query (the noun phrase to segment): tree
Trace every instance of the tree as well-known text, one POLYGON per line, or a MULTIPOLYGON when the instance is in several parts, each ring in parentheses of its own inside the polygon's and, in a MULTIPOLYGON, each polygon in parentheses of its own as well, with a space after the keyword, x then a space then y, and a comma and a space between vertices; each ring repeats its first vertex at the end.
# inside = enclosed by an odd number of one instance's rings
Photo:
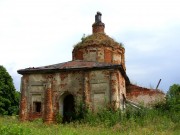
POLYGON ((176 111, 180 111, 180 85, 178 84, 172 84, 174 85, 170 86, 169 91, 167 93, 167 102, 171 110, 176 111))
POLYGON ((7 71, 4 67, 0 65, 0 114, 3 115, 9 115, 16 114, 18 112, 19 102, 20 93, 16 91, 14 86, 13 81, 11 77, 7 71))

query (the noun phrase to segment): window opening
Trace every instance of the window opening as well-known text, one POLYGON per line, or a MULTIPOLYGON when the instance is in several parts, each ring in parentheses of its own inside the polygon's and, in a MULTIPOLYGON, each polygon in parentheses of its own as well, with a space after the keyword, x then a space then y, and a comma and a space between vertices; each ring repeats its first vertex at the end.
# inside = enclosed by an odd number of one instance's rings
POLYGON ((33 104, 34 108, 34 112, 41 112, 41 102, 34 102, 33 104))

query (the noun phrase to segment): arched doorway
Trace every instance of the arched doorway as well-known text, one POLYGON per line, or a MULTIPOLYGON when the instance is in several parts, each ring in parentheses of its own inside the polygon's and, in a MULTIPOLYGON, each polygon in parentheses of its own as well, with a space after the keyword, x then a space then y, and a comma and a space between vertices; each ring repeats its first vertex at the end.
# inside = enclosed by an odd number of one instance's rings
POLYGON ((63 122, 68 122, 72 121, 75 117, 75 107, 74 98, 72 94, 69 94, 64 97, 63 106, 63 122))

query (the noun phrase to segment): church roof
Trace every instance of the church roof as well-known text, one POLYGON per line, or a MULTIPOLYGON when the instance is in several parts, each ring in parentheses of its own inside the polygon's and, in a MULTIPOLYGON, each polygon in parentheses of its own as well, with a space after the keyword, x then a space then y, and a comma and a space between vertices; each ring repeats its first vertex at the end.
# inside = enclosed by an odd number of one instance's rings
POLYGON ((123 43, 119 43, 117 42, 113 39, 104 33, 93 33, 93 34, 86 37, 82 37, 81 41, 74 46, 74 50, 75 49, 83 47, 95 45, 104 46, 110 46, 114 48, 119 48, 117 47, 122 48, 124 48, 122 44, 123 43))
POLYGON ((23 69, 21 69, 17 71, 18 73, 23 75, 26 74, 43 73, 52 73, 64 71, 76 71, 80 70, 83 71, 88 70, 92 70, 109 69, 119 69, 121 73, 128 82, 129 82, 129 79, 124 70, 122 66, 118 64, 104 63, 89 61, 76 60, 74 61, 70 61, 62 63, 60 63, 52 65, 45 66, 39 67, 31 67, 23 69))
POLYGON ((97 45, 100 46, 109 46, 115 48, 121 48, 125 49, 124 48, 122 44, 117 42, 113 39, 107 35, 106 35, 104 31, 105 25, 102 21, 101 18, 102 14, 100 12, 96 12, 98 13, 95 16, 95 21, 92 26, 92 32, 94 32, 90 35, 85 37, 85 36, 81 38, 81 41, 74 46, 74 50, 79 49, 77 48, 82 48, 84 47, 97 45))

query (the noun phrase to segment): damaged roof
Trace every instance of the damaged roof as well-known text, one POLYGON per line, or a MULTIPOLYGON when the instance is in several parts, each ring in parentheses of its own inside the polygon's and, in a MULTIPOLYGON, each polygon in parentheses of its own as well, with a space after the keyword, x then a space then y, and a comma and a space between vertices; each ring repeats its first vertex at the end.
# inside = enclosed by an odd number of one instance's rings
POLYGON ((70 61, 62 63, 55 64, 46 66, 38 67, 31 67, 23 69, 18 70, 17 72, 22 75, 26 74, 43 73, 52 73, 64 71, 68 71, 83 70, 90 70, 111 69, 119 69, 122 75, 123 75, 127 82, 129 82, 129 79, 124 70, 122 66, 122 65, 117 64, 105 63, 96 62, 90 61, 74 60, 76 61, 70 61))
POLYGON ((119 43, 117 42, 113 39, 104 33, 95 33, 86 37, 83 37, 82 40, 83 41, 81 41, 74 46, 74 49, 77 49, 82 47, 94 45, 98 45, 100 46, 105 45, 110 46, 114 48, 124 48, 122 43, 119 43))

